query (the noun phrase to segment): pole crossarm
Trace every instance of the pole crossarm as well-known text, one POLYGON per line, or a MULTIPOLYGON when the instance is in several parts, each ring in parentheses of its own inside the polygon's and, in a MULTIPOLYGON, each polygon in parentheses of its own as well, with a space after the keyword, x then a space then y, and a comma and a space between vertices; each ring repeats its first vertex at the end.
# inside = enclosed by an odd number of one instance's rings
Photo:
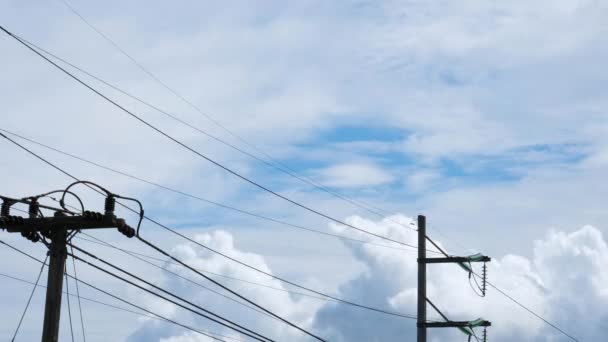
POLYGON ((487 256, 479 256, 475 255, 473 256, 462 257, 458 256, 443 257, 429 258, 424 258, 424 262, 428 264, 439 263, 458 263, 481 262, 490 262, 491 258, 487 256))
POLYGON ((56 215, 53 217, 45 217, 25 218, 18 216, 9 216, 0 218, 0 228, 5 229, 10 233, 39 231, 41 232, 60 229, 73 230, 112 228, 117 228, 127 236, 131 237, 135 235, 135 230, 126 224, 124 219, 118 218, 112 215, 106 215, 96 212, 85 211, 83 215, 68 216, 56 215))
POLYGON ((487 327, 491 326, 491 322, 484 320, 476 320, 474 321, 459 321, 437 322, 432 322, 420 323, 424 326, 428 328, 466 328, 483 327, 487 327))

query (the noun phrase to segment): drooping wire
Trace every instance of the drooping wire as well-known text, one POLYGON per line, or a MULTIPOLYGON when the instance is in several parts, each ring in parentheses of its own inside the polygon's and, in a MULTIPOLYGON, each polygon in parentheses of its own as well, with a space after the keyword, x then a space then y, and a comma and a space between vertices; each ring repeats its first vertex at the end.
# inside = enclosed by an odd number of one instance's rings
MULTIPOLYGON (((524 305, 519 301, 505 292, 489 281, 487 281, 487 285, 491 287, 497 291, 502 295, 511 301, 548 325, 570 339, 574 341, 580 342, 579 340, 566 332, 557 326, 524 305)), ((478 277, 482 277, 475 273, 474 275, 478 277)))
MULTIPOLYGON (((34 196, 29 197, 32 198, 36 199, 44 197, 54 199, 51 195, 57 193, 65 193, 65 190, 55 190, 49 192, 34 196)), ((80 206, 81 212, 85 211, 83 202, 79 196, 74 193, 70 191, 67 191, 67 193, 74 197, 78 202, 80 206)), ((67 210, 63 204, 62 208, 67 210)), ((60 202, 61 205, 64 202, 60 202)))
MULTIPOLYGON (((341 299, 332 299, 328 294, 323 294, 323 297, 319 296, 316 296, 301 292, 292 291, 285 289, 270 286, 238 278, 227 276, 217 273, 201 270, 197 268, 198 271, 243 282, 250 284, 267 288, 274 290, 312 298, 319 300, 328 301, 344 305, 352 305, 348 301, 341 299)), ((132 256, 144 262, 149 263, 149 262, 140 257, 143 257, 158 261, 165 262, 175 265, 181 266, 181 264, 169 261, 144 254, 133 252, 117 247, 89 234, 83 233, 86 236, 97 241, 95 241, 80 237, 79 239, 111 248, 115 249, 132 256)), ((415 314, 407 314, 391 311, 360 305, 361 306, 354 306, 361 309, 365 309, 383 314, 405 318, 416 319, 415 314)), ((156 267, 160 267, 160 266, 150 263, 156 267)), ((164 270, 168 271, 167 269, 161 267, 164 270)))
POLYGON ((170 135, 162 130, 151 124, 139 116, 130 111, 65 69, 13 34, 0 25, 1 30, 56 68, 71 78, 114 106, 141 123, 151 129, 190 152, 249 184, 274 196, 314 214, 336 223, 375 237, 402 245, 414 247, 412 245, 354 226, 320 211, 303 204, 277 192, 251 179, 228 167, 218 162, 170 135))
MULTIPOLYGON (((75 279, 69 274, 68 277, 77 281, 97 291, 113 298, 147 313, 148 313, 166 321, 179 326, 186 329, 208 337, 218 341, 225 341, 205 332, 198 329, 187 326, 176 321, 146 309, 138 305, 128 301, 122 298, 91 284, 80 279, 75 279)), ((0 239, 0 243, 21 254, 39 263, 43 264, 42 261, 23 251, 1 240, 0 239)))
MULTIPOLYGON (((75 260, 72 258, 73 269, 75 282, 76 293, 77 295, 79 312, 81 327, 82 328, 83 342, 86 342, 86 336, 85 327, 82 310, 81 299, 81 298, 79 290, 78 279, 75 260)), ((74 254, 73 249, 72 247, 71 250, 72 254, 74 254)))
MULTIPOLYGON (((182 234, 155 220, 148 217, 144 217, 149 221, 179 236, 204 248, 214 253, 229 259, 251 269, 281 281, 285 283, 331 299, 337 300, 350 305, 378 312, 389 313, 388 311, 363 305, 337 298, 337 297, 328 295, 285 279, 271 274, 260 269, 238 260, 216 250, 210 247, 204 245, 182 234)), ((4 137, 38 159, 71 178, 78 181, 79 179, 32 151, 10 139, 4 134, 0 132, 0 136, 4 137)), ((103 195, 98 189, 91 187, 91 189, 98 192, 103 195)), ((135 212, 134 210, 123 205, 126 208, 135 212)), ((402 317, 411 318, 405 315, 402 317)))
MULTIPOLYGON (((570 335, 560 328, 528 308, 488 281, 487 284, 519 306, 523 308, 531 314, 573 341, 580 342, 579 340, 570 335)), ((178 235, 207 249, 252 269, 256 269, 259 273, 264 273, 278 280, 282 279, 272 275, 247 264, 239 261, 209 247, 203 245, 191 239, 164 225, 159 222, 148 217, 144 217, 149 221, 178 235)), ((0 132, 0 135, 11 142, 58 171, 75 180, 79 180, 77 178, 66 171, 50 162, 37 154, 11 139, 4 134, 0 132)), ((446 253, 430 239, 428 240, 446 256, 450 256, 446 253)), ((15 249, 15 248, 0 240, 1 243, 15 249)), ((281 280, 289 284, 294 284, 294 283, 281 280)), ((305 288, 299 285, 293 285, 301 288, 305 288)), ((126 207, 132 211, 133 209, 126 207)))
POLYGON ((284 323, 319 341, 325 342, 326 340, 280 316, 242 295, 223 284, 199 271, 155 245, 138 235, 137 238, 142 242, 158 252, 187 268, 212 283, 261 310, 275 317, 284 323))
POLYGON ((70 243, 69 245, 80 252, 137 280, 159 291, 175 298, 183 302, 204 312, 209 315, 203 314, 147 289, 138 285, 103 268, 79 257, 72 254, 73 258, 107 274, 113 277, 129 284, 167 301, 172 303, 197 315, 212 321, 225 327, 260 341, 274 341, 245 327, 212 312, 186 299, 156 285, 144 279, 95 255, 70 243))
MULTIPOLYGON (((13 335, 11 342, 14 342, 16 338, 19 331, 21 325, 30 305, 32 299, 45 266, 48 259, 48 255, 47 255, 42 263, 40 270, 33 288, 30 294, 23 312, 21 316, 18 324, 13 335)), ((2 241, 1 242, 6 245, 7 244, 2 241)))
MULTIPOLYGON (((97 300, 81 296, 80 298, 84 301, 90 302, 121 311, 127 312, 144 317, 153 319, 165 322, 172 323, 154 315, 144 313, 132 310, 119 306, 107 303, 97 300)), ((0 273, 0 276, 16 281, 31 285, 34 285, 34 282, 28 281, 17 277, 2 273, 0 273)), ((228 339, 230 339, 243 342, 243 340, 228 336, 221 335, 216 333, 212 333, 207 331, 207 333, 228 339)), ((47 287, 43 285, 38 285, 36 286, 44 289, 47 287)), ((79 279, 73 278, 77 284, 79 279)), ((73 297, 76 295, 72 294, 70 295, 73 297)), ((65 294, 65 290, 63 293, 65 294)))
POLYGON ((237 300, 211 288, 205 286, 189 278, 182 276, 177 273, 172 271, 166 267, 160 266, 143 258, 135 253, 114 246, 106 242, 87 234, 85 235, 101 242, 98 242, 82 238, 79 239, 90 242, 99 244, 100 245, 113 248, 118 250, 138 260, 161 270, 181 279, 191 283, 199 287, 231 301, 257 312, 268 316, 272 318, 275 318, 262 311, 237 300))
POLYGON ((67 270, 67 265, 64 265, 64 271, 66 290, 67 296, 65 297, 67 301, 68 311, 69 324, 72 342, 74 342, 74 337, 72 321, 71 309, 70 300, 69 284, 67 270))
MULTIPOLYGON (((330 233, 277 219, 266 216, 225 204, 220 203, 154 182, 136 176, 117 169, 111 168, 84 158, 34 140, 19 134, 0 128, 0 131, 61 154, 105 170, 136 180, 143 183, 205 203, 258 219, 279 224, 288 227, 323 235, 338 238, 345 241, 351 241, 357 243, 405 251, 410 251, 415 252, 416 246, 407 246, 408 249, 396 246, 381 244, 370 241, 353 238, 338 234, 330 233)), ((432 250, 428 250, 429 253, 440 254, 439 252, 432 250)))
MULTIPOLYGON (((24 41, 60 61, 115 90, 195 130, 204 135, 229 147, 265 165, 281 172, 291 177, 349 203, 361 209, 363 209, 379 217, 383 217, 389 214, 387 211, 360 200, 356 200, 329 188, 307 177, 299 175, 297 171, 289 167, 255 145, 226 127, 211 116, 205 113, 199 108, 160 79, 140 63, 100 30, 92 24, 72 6, 65 0, 61 0, 70 11, 77 16, 89 27, 135 64, 141 70, 183 102, 192 108, 233 137, 242 143, 265 157, 266 159, 261 158, 205 131, 137 97, 102 79, 56 55, 20 37, 24 41)), ((400 223, 391 219, 391 221, 407 228, 411 228, 400 223)))

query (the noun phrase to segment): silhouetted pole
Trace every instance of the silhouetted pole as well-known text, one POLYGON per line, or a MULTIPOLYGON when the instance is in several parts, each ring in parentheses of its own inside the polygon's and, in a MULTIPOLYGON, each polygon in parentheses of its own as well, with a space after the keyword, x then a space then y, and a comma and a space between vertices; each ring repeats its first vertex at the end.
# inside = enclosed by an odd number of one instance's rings
MULTIPOLYGON (((46 298, 45 311, 43 326, 42 342, 58 342, 62 295, 62 290, 64 275, 65 263, 67 256, 67 250, 66 246, 67 240, 67 231, 64 227, 57 229, 53 229, 50 236, 51 240, 49 251, 49 257, 50 261, 48 275, 46 298)), ((59 211, 57 214, 61 214, 59 211)))
POLYGON ((44 241, 49 240, 49 266, 46 295, 45 312, 43 324, 42 342, 58 342, 63 283, 67 254, 67 246, 68 236, 71 238, 82 229, 92 229, 115 228, 124 235, 132 239, 136 234, 136 230, 128 225, 125 220, 114 215, 115 199, 113 195, 107 195, 105 207, 105 214, 91 211, 83 211, 82 216, 71 213, 70 217, 63 213, 64 209, 60 209, 39 205, 36 198, 24 200, 14 199, 1 196, 2 202, 0 209, 0 229, 5 229, 10 233, 20 233, 24 237, 33 242, 39 242, 44 236, 44 241), (10 215, 10 206, 16 203, 24 203, 29 204, 29 218, 10 215), (38 216, 42 207, 56 211, 53 217, 38 216))
POLYGON ((417 305, 417 342, 427 342, 426 325, 426 282, 426 217, 420 214, 417 219, 418 235, 418 282, 417 305))

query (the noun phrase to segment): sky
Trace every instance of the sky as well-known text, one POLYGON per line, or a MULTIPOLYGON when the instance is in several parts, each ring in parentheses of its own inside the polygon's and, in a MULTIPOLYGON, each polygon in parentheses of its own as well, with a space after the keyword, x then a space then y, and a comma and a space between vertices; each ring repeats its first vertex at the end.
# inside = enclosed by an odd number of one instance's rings
MULTIPOLYGON (((222 1, 69 1, 71 5, 113 44, 81 20, 60 0, 0 0, 0 26, 188 123, 183 124, 79 72, 74 73, 124 107, 212 159, 282 195, 374 233, 416 245, 416 232, 408 228, 420 213, 427 217, 429 235, 454 256, 481 253, 491 256, 489 281, 579 341, 601 341, 607 333, 608 293, 605 197, 608 193, 605 176, 608 165, 608 103, 604 90, 608 80, 608 4, 601 1, 337 1, 222 1), (351 199, 383 209, 380 216, 311 186, 218 142, 215 137, 270 163, 278 162, 302 176, 351 199)), ((90 165, 8 134, 12 138, 81 179, 92 180, 119 194, 141 199, 148 215, 194 239, 283 278, 359 303, 410 314, 416 311, 416 252, 338 225, 259 190, 163 137, 61 73, 6 34, 0 34, 0 128, 140 178, 199 197, 195 199, 90 165), (262 220, 209 204, 201 198, 320 231, 384 245, 362 244, 262 220)), ((384 315, 282 291, 296 289, 212 254, 149 223, 142 224, 142 235, 199 268, 225 276, 214 277, 280 314, 333 342, 401 341, 414 339, 416 321, 384 315), (232 280, 227 275, 274 288, 232 280)), ((487 336, 494 341, 572 341, 490 287, 484 299, 473 293, 467 273, 454 264, 429 268, 429 296, 453 320, 483 318, 493 322, 487 336)), ((281 341, 311 341, 307 336, 266 316, 110 248, 78 238, 78 245, 145 276, 154 282, 281 341)), ((87 341, 209 341, 204 337, 161 321, 84 300, 82 306, 87 341)), ((5 140, 0 138, 0 195, 23 197, 66 187, 72 180, 5 140)), ((41 266, 0 245, 0 338, 11 339, 33 285, 9 277, 34 282, 41 266)), ((77 264, 79 277, 173 319, 240 340, 234 333, 115 281, 83 264, 77 264)), ((37 289, 16 340, 37 340, 41 333, 44 291, 37 289)), ((114 231, 97 231, 90 234, 119 247, 154 256, 155 251, 114 231)), ((3 231, 0 239, 43 259, 44 247, 3 231)), ((449 330, 429 330, 429 341, 467 341, 462 332, 449 330)), ((83 186, 76 189, 88 208, 100 211, 104 201, 83 186)), ((80 284, 81 296, 126 308, 124 304, 80 284)), ((156 256, 167 269, 201 283, 205 280, 156 256)), ((60 341, 71 339, 67 305, 64 301, 60 341)), ((82 341, 82 328, 71 296, 74 339, 82 341)), ((137 218, 127 212, 120 212, 131 223, 137 218)))

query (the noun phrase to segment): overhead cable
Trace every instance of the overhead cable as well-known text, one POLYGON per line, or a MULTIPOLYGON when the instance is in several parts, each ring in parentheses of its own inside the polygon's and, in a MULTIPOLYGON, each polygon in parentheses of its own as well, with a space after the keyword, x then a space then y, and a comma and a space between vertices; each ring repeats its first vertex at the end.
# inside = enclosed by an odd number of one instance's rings
POLYGON ((341 225, 354 229, 363 233, 402 245, 407 246, 414 246, 403 242, 363 229, 342 221, 318 210, 312 208, 275 191, 257 182, 218 162, 186 144, 153 125, 131 111, 116 102, 76 76, 54 62, 37 50, 7 30, 1 25, 0 30, 1 30, 52 65, 74 80, 88 89, 120 110, 156 132, 199 157, 218 167, 249 184, 274 196, 312 213, 341 225))

